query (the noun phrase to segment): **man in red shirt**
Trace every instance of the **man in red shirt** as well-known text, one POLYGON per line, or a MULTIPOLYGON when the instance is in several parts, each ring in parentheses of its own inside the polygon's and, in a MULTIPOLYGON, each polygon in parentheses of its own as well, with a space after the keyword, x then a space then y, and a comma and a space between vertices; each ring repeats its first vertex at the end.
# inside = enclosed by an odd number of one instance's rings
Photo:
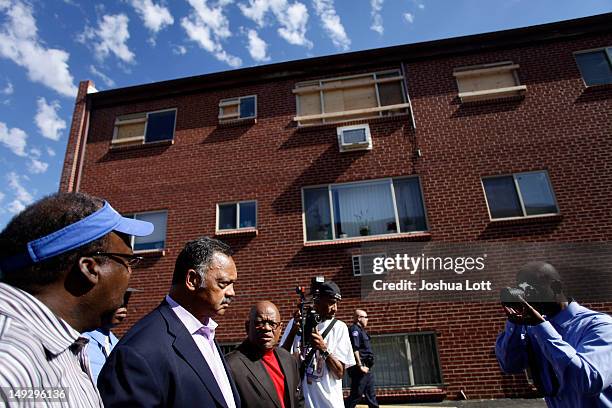
POLYGON ((248 319, 245 323, 247 338, 237 349, 226 356, 227 361, 239 392, 243 408, 295 408, 303 406, 303 399, 299 387, 301 382, 299 375, 297 362, 287 350, 277 347, 282 329, 282 324, 278 309, 272 302, 262 301, 252 307, 248 319))

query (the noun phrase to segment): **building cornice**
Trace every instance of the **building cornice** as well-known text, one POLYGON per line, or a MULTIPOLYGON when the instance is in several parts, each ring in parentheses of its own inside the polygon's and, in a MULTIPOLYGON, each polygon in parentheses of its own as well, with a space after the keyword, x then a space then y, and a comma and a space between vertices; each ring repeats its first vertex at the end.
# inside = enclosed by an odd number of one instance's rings
POLYGON ((93 93, 88 95, 94 109, 102 107, 171 97, 211 90, 296 78, 323 76, 348 69, 357 70, 394 64, 416 62, 423 60, 510 48, 524 45, 571 39, 595 34, 612 32, 612 12, 588 17, 527 27, 452 38, 446 39, 338 54, 213 73, 115 89, 93 93))

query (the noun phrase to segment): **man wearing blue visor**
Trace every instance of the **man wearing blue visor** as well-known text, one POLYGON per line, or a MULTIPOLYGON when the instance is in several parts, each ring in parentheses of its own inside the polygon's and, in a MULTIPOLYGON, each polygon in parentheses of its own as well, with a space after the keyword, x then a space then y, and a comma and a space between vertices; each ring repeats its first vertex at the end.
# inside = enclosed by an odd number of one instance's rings
POLYGON ((87 340, 79 333, 105 326, 122 303, 132 269, 139 257, 134 255, 130 246, 130 235, 145 236, 153 232, 153 224, 123 217, 105 201, 82 193, 58 193, 38 201, 13 218, 0 235, 0 400, 7 406, 23 406, 102 407, 102 402, 92 379, 86 351, 87 340))

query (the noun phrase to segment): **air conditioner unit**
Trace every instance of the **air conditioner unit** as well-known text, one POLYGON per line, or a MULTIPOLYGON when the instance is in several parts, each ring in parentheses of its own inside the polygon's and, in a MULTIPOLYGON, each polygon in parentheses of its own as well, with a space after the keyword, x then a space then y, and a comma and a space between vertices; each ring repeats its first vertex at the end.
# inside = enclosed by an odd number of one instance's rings
POLYGON ((372 141, 369 126, 368 124, 361 124, 363 125, 358 125, 339 127, 337 129, 338 140, 340 151, 341 152, 357 150, 372 150, 372 141))
MULTIPOLYGON (((383 253, 378 253, 376 254, 372 254, 352 255, 352 268, 354 276, 361 276, 372 275, 374 274, 373 270, 374 258, 385 258, 387 254, 383 253)), ((386 273, 386 269, 385 271, 382 273, 386 273)))

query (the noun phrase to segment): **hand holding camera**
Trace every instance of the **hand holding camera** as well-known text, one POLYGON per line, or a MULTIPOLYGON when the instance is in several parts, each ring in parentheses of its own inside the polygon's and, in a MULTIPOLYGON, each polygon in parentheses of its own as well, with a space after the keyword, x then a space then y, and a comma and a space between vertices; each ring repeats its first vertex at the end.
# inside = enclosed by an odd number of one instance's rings
POLYGON ((501 303, 509 321, 516 324, 527 325, 531 326, 539 324, 545 321, 541 314, 528 303, 525 298, 533 297, 535 289, 530 286, 525 288, 503 288, 500 293, 501 303))
POLYGON ((311 333, 311 337, 310 344, 315 348, 323 352, 327 351, 327 346, 324 340, 319 331, 315 327, 315 331, 311 333))

